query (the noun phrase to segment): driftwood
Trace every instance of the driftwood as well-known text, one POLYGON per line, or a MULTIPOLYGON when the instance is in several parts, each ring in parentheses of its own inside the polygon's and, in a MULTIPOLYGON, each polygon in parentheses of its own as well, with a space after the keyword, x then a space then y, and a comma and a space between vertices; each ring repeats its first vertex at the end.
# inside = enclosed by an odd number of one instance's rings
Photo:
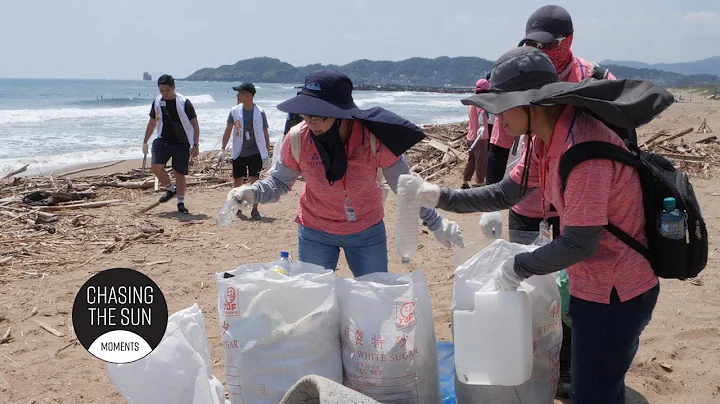
POLYGON ((45 330, 58 337, 62 337, 65 335, 64 334, 47 324, 36 319, 33 319, 33 321, 45 330))
POLYGON ((705 162, 706 158, 703 156, 682 155, 680 154, 667 154, 661 153, 662 156, 670 159, 688 162, 703 163, 705 162))
POLYGON ((640 147, 645 147, 645 146, 653 144, 655 141, 664 136, 667 136, 667 132, 665 130, 661 130, 661 131, 654 135, 649 139, 641 144, 640 147))
POLYGON ((96 170, 113 166, 114 165, 118 164, 125 161, 126 160, 121 160, 115 162, 102 165, 84 168, 74 170, 57 175, 57 178, 61 178, 66 176, 83 172, 96 170))
POLYGON ((119 199, 115 199, 113 200, 100 201, 92 202, 75 204, 71 205, 53 206, 39 207, 38 209, 45 211, 50 211, 65 210, 87 208, 94 208, 106 206, 124 201, 119 199))
POLYGON ((703 144, 704 144, 712 142, 716 140, 717 140, 717 136, 711 136, 704 138, 694 143, 703 144))
POLYGON ((23 166, 17 169, 16 169, 4 174, 3 175, 0 179, 5 179, 11 177, 15 175, 26 171, 29 165, 30 164, 27 164, 23 166))
POLYGON ((671 136, 668 138, 663 140, 663 142, 668 142, 676 139, 686 135, 693 132, 693 128, 691 127, 671 136))

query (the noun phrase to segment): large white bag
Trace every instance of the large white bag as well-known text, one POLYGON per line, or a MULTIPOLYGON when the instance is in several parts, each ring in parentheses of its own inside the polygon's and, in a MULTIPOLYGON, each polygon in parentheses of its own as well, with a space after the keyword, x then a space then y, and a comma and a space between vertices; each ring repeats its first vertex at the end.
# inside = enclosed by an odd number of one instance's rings
MULTIPOLYGON (((556 392, 559 375, 559 356, 562 339, 560 297, 555 281, 556 273, 540 276, 533 276, 524 281, 520 288, 528 291, 532 308, 533 342, 533 368, 531 378, 521 385, 513 387, 499 386, 478 386, 463 384, 456 379, 456 393, 459 404, 470 403, 498 404, 503 403, 541 404, 552 403, 556 392)), ((455 269, 455 279, 452 303, 452 311, 461 310, 473 310, 475 292, 480 291, 490 281, 492 272, 507 259, 521 253, 533 251, 538 245, 523 245, 511 243, 504 240, 497 240, 455 269)))
POLYGON ((439 383, 437 348, 432 308, 425 278, 419 270, 403 276, 387 273, 373 273, 354 279, 338 278, 336 282, 341 313, 341 325, 342 357, 345 377, 344 384, 382 403, 405 404, 437 404, 441 402, 439 383))
POLYGON ((290 261, 291 267, 287 276, 269 269, 273 263, 244 265, 233 271, 216 275, 219 296, 218 305, 221 337, 225 349, 226 380, 232 404, 277 404, 288 390, 300 379, 307 375, 317 375, 341 383, 342 379, 339 333, 339 311, 335 293, 333 273, 319 266, 295 261, 290 261))
POLYGON ((137 361, 125 364, 108 364, 109 377, 129 404, 225 404, 223 384, 211 374, 212 367, 204 318, 197 304, 170 315, 164 337, 156 349, 147 356, 137 361))

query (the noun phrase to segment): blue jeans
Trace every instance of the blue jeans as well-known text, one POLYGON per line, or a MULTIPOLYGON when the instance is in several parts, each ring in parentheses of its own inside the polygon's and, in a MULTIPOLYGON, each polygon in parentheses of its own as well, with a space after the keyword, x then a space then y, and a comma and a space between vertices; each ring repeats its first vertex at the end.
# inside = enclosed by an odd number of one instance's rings
POLYGON ((319 265, 329 269, 336 269, 340 248, 343 248, 346 259, 355 278, 356 277, 376 272, 388 272, 387 243, 385 226, 383 220, 377 224, 358 233, 347 235, 335 235, 298 225, 299 257, 300 261, 319 265))
POLYGON ((642 294, 625 302, 621 302, 614 288, 611 295, 610 304, 605 304, 587 301, 571 296, 569 312, 572 317, 572 356, 571 360, 572 384, 572 399, 574 404, 625 404, 625 376, 639 347, 639 337, 651 318, 659 293, 659 284, 642 294))

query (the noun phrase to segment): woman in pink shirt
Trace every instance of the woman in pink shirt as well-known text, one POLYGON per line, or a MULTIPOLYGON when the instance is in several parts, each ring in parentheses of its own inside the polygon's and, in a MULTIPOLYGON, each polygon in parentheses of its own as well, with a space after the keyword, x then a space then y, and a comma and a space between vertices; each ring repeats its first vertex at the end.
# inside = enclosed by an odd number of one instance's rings
MULTIPOLYGON (((488 114, 477 106, 471 105, 469 108, 469 120, 467 140, 468 154, 468 160, 463 172, 463 180, 462 189, 470 188, 469 183, 474 173, 476 180, 476 186, 482 186, 485 182, 485 173, 487 162, 488 142, 490 131, 492 124, 490 123, 488 114)), ((487 79, 481 79, 476 82, 475 93, 486 91, 489 87, 489 83, 487 79)))
POLYGON ((561 234, 550 243, 531 252, 517 255, 495 271, 493 277, 500 290, 514 290, 525 277, 551 273, 567 268, 570 279, 570 312, 572 319, 571 396, 575 404, 598 403, 625 403, 624 378, 638 349, 640 335, 650 320, 659 294, 659 282, 649 262, 639 253, 603 228, 611 222, 646 247, 644 204, 639 176, 635 168, 603 159, 583 161, 572 170, 563 189, 558 170, 560 158, 574 144, 601 140, 624 148, 624 142, 608 127, 582 110, 569 105, 536 106, 532 102, 562 88, 557 72, 548 56, 534 47, 519 47, 500 57, 492 70, 489 92, 473 96, 462 103, 475 104, 489 112, 498 114, 504 128, 514 137, 532 134, 532 141, 525 149, 522 161, 499 183, 469 190, 441 189, 435 185, 424 183, 420 193, 424 206, 462 213, 506 209, 522 200, 530 192, 540 193, 543 211, 555 206, 563 226, 561 234))
MULTIPOLYGON (((291 189, 300 173, 305 180, 297 211, 299 260, 332 269, 336 269, 340 248, 344 250, 349 267, 356 277, 374 272, 387 272, 387 242, 385 229, 382 191, 376 180, 379 167, 392 191, 396 191, 399 176, 410 172, 404 152, 425 137, 422 130, 410 122, 382 108, 359 110, 352 99, 352 81, 344 74, 331 70, 320 70, 307 75, 304 86, 297 96, 278 105, 278 109, 284 112, 301 115, 304 121, 291 129, 283 142, 279 161, 272 168, 268 179, 233 189, 227 196, 249 204, 275 202, 291 189)), ((462 234, 457 224, 440 217, 434 209, 421 208, 419 216, 438 241, 447 247, 462 246, 462 234)))

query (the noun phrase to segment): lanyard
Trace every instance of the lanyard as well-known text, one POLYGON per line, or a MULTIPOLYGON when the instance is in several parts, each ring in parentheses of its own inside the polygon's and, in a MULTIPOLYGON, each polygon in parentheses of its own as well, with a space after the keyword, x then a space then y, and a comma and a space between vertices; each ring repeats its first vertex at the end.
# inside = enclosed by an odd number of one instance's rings
POLYGON ((346 165, 347 165, 345 174, 342 178, 341 181, 345 198, 349 200, 346 187, 347 175, 347 170, 349 167, 349 147, 350 139, 352 135, 352 131, 351 133, 346 140, 345 148, 346 154, 346 165))

